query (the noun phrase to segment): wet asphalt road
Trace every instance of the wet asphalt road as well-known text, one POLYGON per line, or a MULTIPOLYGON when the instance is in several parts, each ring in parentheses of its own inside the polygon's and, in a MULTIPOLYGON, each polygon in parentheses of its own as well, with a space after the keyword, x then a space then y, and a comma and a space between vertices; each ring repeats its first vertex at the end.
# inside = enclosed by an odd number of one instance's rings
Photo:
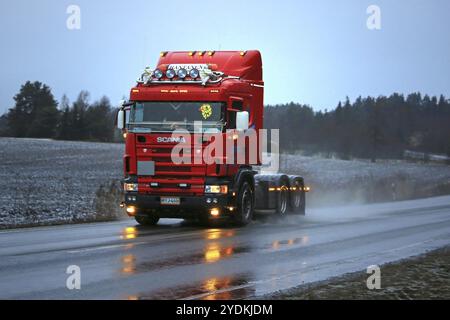
POLYGON ((308 211, 306 216, 290 216, 282 220, 272 219, 258 219, 246 228, 221 227, 208 229, 185 224, 179 220, 162 220, 157 227, 139 227, 132 219, 117 222, 35 228, 0 232, 0 298, 16 299, 204 299, 253 298, 279 290, 345 273, 364 269, 373 264, 380 264, 418 254, 450 243, 450 196, 427 199, 393 203, 332 208, 313 209, 308 211), (78 265, 81 269, 81 290, 66 289, 66 270, 69 265, 78 265))

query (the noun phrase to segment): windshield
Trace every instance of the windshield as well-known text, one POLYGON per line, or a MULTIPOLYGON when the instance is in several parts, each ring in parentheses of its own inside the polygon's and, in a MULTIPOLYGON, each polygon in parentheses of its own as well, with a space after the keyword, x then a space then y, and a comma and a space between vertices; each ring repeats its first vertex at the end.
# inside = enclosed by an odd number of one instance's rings
POLYGON ((201 122, 203 132, 207 131, 212 132, 221 132, 223 128, 223 113, 224 103, 218 102, 135 102, 131 107, 129 126, 129 130, 133 132, 150 132, 155 131, 170 132, 179 129, 184 129, 190 131, 194 131, 194 122, 201 122))

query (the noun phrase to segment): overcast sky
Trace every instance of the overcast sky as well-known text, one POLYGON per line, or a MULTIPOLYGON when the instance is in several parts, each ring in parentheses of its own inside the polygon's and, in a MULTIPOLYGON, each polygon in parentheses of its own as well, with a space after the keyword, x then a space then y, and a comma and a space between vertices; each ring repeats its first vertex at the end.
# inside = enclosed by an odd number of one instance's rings
POLYGON ((58 101, 66 93, 72 102, 80 90, 89 90, 92 101, 106 94, 114 104, 126 94, 146 65, 155 66, 160 51, 177 50, 236 50, 257 49, 261 51, 264 65, 265 103, 272 104, 294 101, 309 104, 316 109, 333 108, 348 95, 352 101, 359 95, 387 95, 393 92, 407 93, 419 91, 433 95, 444 94, 450 97, 450 0, 411 0, 381 1, 377 0, 317 1, 252 0, 214 1, 173 1, 37 0, 2 0, 0 4, 1 48, 0 70, 1 74, 0 97, 0 114, 13 105, 13 97, 26 80, 40 80, 50 86, 58 101), (381 30, 369 30, 366 26, 368 5, 378 5, 381 10, 381 30), (81 9, 81 29, 67 29, 67 7, 73 3, 81 9))

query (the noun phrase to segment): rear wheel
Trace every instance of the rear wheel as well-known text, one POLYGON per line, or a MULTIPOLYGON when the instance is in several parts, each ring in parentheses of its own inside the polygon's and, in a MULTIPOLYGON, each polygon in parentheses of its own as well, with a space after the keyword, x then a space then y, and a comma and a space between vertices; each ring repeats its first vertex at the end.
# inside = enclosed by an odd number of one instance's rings
POLYGON ((280 184, 277 199, 276 213, 277 215, 282 217, 286 215, 288 206, 289 194, 289 190, 288 185, 286 182, 282 181, 280 184))
POLYGON ((135 220, 141 225, 146 226, 152 226, 157 224, 159 220, 159 217, 152 215, 137 215, 139 216, 135 216, 135 220))
POLYGON ((303 184, 301 180, 299 179, 295 179, 291 184, 289 207, 290 211, 296 214, 300 214, 304 215, 305 213, 305 194, 303 190, 303 184))
POLYGON ((247 225, 252 220, 254 208, 254 193, 252 188, 248 181, 244 181, 239 191, 237 199, 237 210, 234 216, 234 221, 237 225, 242 226, 247 225))

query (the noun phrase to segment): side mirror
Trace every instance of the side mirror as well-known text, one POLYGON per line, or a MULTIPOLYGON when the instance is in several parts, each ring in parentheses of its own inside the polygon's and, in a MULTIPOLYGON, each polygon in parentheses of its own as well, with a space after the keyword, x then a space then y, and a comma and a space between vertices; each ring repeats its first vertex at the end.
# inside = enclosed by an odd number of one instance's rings
POLYGON ((117 128, 123 130, 125 127, 125 113, 123 108, 126 102, 125 100, 120 100, 118 106, 119 110, 117 113, 116 124, 117 128))
POLYGON ((246 111, 236 112, 236 129, 239 130, 247 130, 249 126, 249 113, 246 111))
POLYGON ((125 128, 125 114, 124 110, 120 109, 117 114, 117 128, 122 130, 123 129, 125 128))

